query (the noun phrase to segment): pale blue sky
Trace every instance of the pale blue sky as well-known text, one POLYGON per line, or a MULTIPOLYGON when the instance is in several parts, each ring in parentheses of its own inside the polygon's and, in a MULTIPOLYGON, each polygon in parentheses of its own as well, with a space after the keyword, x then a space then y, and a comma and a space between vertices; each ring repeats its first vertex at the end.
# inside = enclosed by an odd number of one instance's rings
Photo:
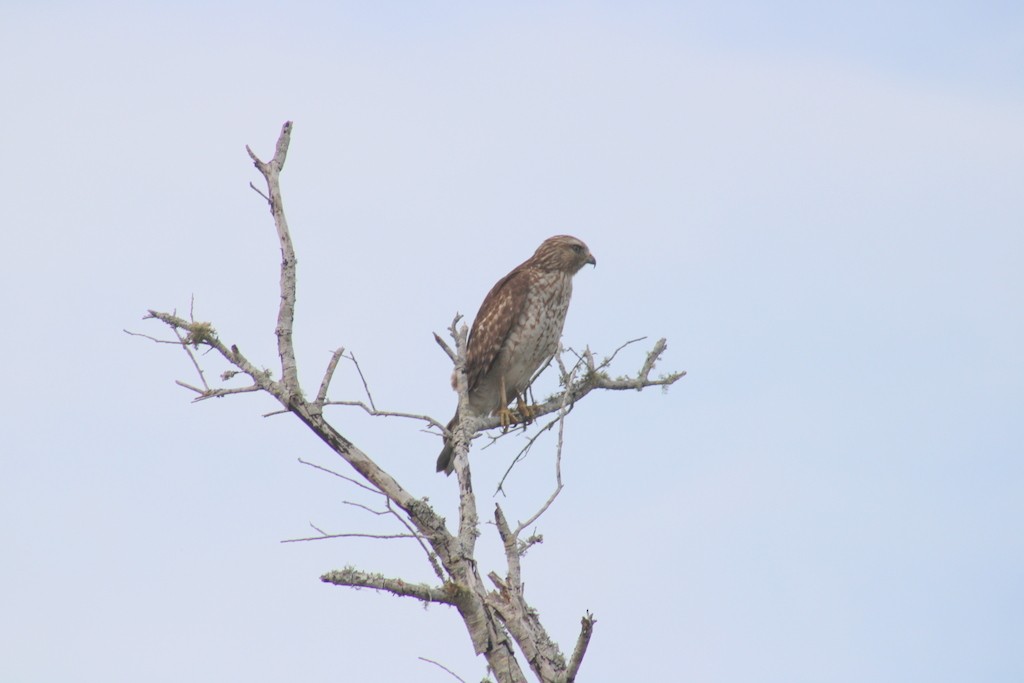
MULTIPOLYGON (((269 156, 283 120, 296 122, 283 190, 299 258, 298 352, 302 380, 313 391, 333 348, 342 344, 358 356, 380 406, 450 417, 449 362, 430 340, 458 311, 472 315, 489 286, 552 234, 569 232, 587 241, 601 265, 579 274, 564 342, 604 354, 634 336, 669 337, 665 368, 690 372, 667 394, 591 395, 567 422, 563 494, 538 526, 546 540, 525 558, 527 594, 566 651, 586 609, 599 619, 580 680, 816 683, 1018 681, 1024 678, 1024 360, 1024 11, 1015 3, 435 3, 323 3, 9 4, 0 23, 0 121, 7 257, 0 281, 5 315, 4 477, 0 478, 0 679, 33 683, 110 681, 455 680, 416 657, 436 659, 472 682, 484 673, 454 612, 320 584, 319 573, 349 564, 414 581, 432 578, 416 545, 359 541, 280 545, 316 524, 331 531, 396 531, 341 501, 373 502, 295 459, 343 467, 288 416, 263 419, 271 400, 248 396, 194 405, 173 380, 194 380, 185 354, 123 335, 121 328, 160 333, 139 320, 147 308, 195 310, 256 362, 273 367, 278 251, 243 145, 269 156)), ((406 423, 337 411, 334 423, 411 490, 454 518, 454 483, 432 472, 439 440, 406 423)), ((515 472, 503 505, 511 518, 526 518, 552 489, 550 443, 515 472)), ((509 439, 473 457, 482 506, 516 448, 509 439)), ((340 368, 333 397, 358 399, 362 388, 350 367, 340 368)), ((485 569, 502 567, 488 528, 481 548, 485 569)), ((623 352, 621 373, 640 366, 643 348, 623 352)))

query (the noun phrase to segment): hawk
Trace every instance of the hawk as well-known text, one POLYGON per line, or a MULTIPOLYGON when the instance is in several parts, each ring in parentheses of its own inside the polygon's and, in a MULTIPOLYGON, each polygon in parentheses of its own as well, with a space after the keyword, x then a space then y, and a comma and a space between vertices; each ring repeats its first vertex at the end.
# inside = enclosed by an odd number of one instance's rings
MULTIPOLYGON (((470 410, 479 417, 508 411, 508 405, 513 399, 520 400, 536 372, 551 359, 557 349, 572 292, 572 277, 586 264, 596 265, 596 260, 582 241, 572 236, 560 235, 545 239, 532 256, 496 283, 485 298, 476 316, 468 339, 465 368, 470 410)), ((446 436, 444 446, 437 460, 437 471, 449 474, 453 471, 453 442, 446 436)), ((449 434, 455 427, 460 418, 458 409, 448 425, 449 434)), ((452 374, 452 388, 456 388, 456 373, 452 374)))

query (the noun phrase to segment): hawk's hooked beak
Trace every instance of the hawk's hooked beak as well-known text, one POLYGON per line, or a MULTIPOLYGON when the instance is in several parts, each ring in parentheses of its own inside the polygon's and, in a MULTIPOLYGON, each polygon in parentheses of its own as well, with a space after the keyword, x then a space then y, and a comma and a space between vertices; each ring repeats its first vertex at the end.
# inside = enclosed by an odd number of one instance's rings
POLYGON ((589 264, 595 267, 596 267, 596 261, 595 257, 591 254, 588 254, 588 256, 584 263, 589 264))

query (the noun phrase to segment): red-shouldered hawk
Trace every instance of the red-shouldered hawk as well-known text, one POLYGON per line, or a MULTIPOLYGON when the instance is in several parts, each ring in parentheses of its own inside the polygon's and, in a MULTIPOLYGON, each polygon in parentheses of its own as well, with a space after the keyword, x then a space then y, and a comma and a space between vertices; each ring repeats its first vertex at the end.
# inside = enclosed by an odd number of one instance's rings
MULTIPOLYGON (((473 324, 467 344, 466 371, 469 405, 474 415, 485 416, 507 408, 511 401, 522 397, 535 373, 554 356, 561 335, 572 291, 572 277, 586 264, 596 265, 596 261, 583 241, 571 236, 560 235, 546 239, 532 256, 496 283, 484 299, 473 324)), ((447 437, 437 461, 437 471, 453 472, 453 445, 447 437)), ((449 432, 458 424, 459 414, 458 410, 448 426, 449 432)), ((456 386, 456 377, 453 372, 452 387, 456 386)))

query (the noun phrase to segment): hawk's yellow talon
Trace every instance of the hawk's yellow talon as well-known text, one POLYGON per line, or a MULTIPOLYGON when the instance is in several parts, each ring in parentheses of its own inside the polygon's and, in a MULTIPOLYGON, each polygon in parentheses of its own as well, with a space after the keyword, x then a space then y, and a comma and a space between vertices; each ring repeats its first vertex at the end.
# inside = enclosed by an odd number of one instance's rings
POLYGON ((506 407, 507 408, 502 408, 497 411, 501 428, 502 426, 503 431, 507 432, 510 426, 514 425, 517 421, 514 413, 506 407))
POLYGON ((529 424, 533 422, 539 408, 539 406, 526 403, 522 397, 517 397, 517 402, 516 409, 522 419, 520 420, 525 424, 529 424))

